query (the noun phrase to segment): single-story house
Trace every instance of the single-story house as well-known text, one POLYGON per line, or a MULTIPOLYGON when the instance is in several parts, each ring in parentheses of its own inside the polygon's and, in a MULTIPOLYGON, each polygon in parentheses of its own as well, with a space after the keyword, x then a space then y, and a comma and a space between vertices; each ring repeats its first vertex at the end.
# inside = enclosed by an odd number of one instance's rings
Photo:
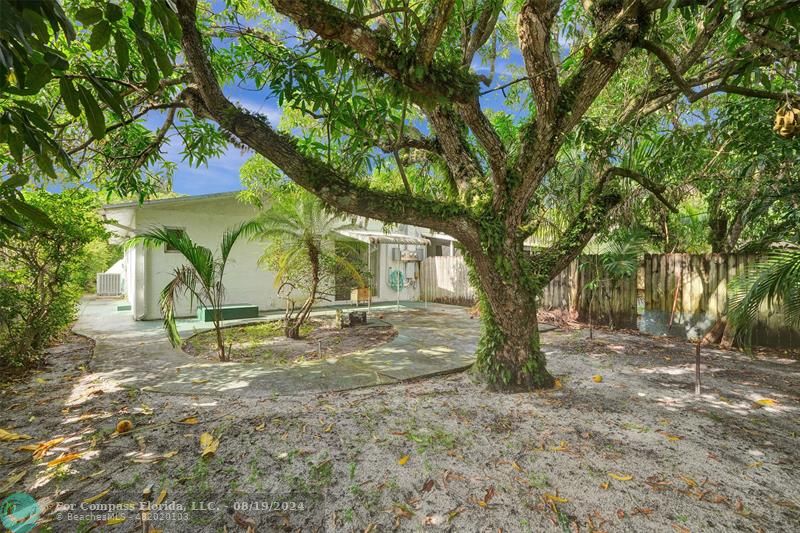
MULTIPOLYGON (((450 255, 455 253, 452 237, 432 233, 429 229, 406 225, 394 226, 387 233, 381 221, 357 219, 356 228, 342 231, 339 237, 358 249, 371 274, 372 301, 418 300, 420 296, 419 280, 420 263, 427 255, 450 255)), ((101 210, 108 228, 115 236, 115 242, 121 242, 150 228, 162 226, 186 232, 191 239, 217 253, 222 233, 227 229, 254 218, 259 213, 256 207, 237 200, 236 192, 151 200, 143 203, 133 202, 108 205, 101 210)), ((172 277, 173 270, 185 262, 181 254, 173 250, 136 247, 127 248, 121 264, 114 267, 123 273, 121 283, 135 320, 160 319, 159 296, 162 289, 172 277)), ((246 304, 258 306, 259 310, 276 310, 285 308, 284 296, 278 294, 274 273, 259 266, 258 261, 264 251, 264 242, 242 238, 234 246, 225 274, 226 305, 246 304)), ((354 283, 352 279, 335 280, 335 301, 349 302, 354 283)), ((182 316, 195 316, 198 303, 187 296, 180 303, 177 315, 182 316)))

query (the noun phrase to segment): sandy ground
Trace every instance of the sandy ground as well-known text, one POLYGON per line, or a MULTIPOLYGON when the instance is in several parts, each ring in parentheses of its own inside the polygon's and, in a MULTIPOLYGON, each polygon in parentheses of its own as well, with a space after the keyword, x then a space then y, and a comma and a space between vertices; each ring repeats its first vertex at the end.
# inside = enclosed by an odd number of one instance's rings
POLYGON ((0 397, 4 428, 33 438, 0 444, 0 489, 33 493, 43 510, 42 531, 162 531, 177 532, 234 531, 590 531, 798 531, 800 524, 798 361, 773 355, 753 359, 735 352, 705 352, 703 396, 693 396, 693 346, 623 333, 598 332, 595 341, 586 340, 586 330, 549 332, 543 335, 551 371, 560 377, 561 390, 510 395, 487 392, 465 373, 414 382, 338 393, 226 398, 101 389, 88 361, 91 344, 79 338, 54 350, 44 371, 3 387, 0 397), (37 460, 19 447, 63 437, 37 460), (220 440, 217 451, 202 459, 199 436, 206 431, 220 440), (144 523, 137 502, 159 500, 166 509, 151 512, 144 523), (131 419, 135 429, 121 436, 113 432, 118 420, 131 419), (102 510, 118 505, 111 517, 102 510))
MULTIPOLYGON (((272 364, 290 364, 294 362, 314 360, 360 351, 382 345, 394 338, 397 332, 389 323, 374 318, 370 323, 339 329, 334 326, 333 319, 313 318, 306 323, 311 332, 299 339, 290 339, 279 333, 269 336, 250 334, 251 331, 265 331, 265 326, 269 327, 270 333, 282 332, 281 322, 254 324, 228 327, 224 329, 226 341, 232 361, 262 362, 272 364)), ((215 332, 209 331, 192 336, 183 343, 183 351, 204 359, 215 361, 218 357, 215 332)))

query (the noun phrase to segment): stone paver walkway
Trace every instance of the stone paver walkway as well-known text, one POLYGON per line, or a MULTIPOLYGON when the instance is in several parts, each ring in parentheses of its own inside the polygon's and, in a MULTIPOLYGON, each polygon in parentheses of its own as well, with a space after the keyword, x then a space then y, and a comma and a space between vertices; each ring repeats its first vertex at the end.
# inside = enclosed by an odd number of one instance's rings
MULTIPOLYGON (((370 349, 324 360, 306 362, 287 367, 274 367, 256 363, 223 363, 201 362, 169 344, 160 321, 133 321, 129 311, 115 311, 120 300, 87 298, 82 303, 81 314, 74 328, 77 333, 93 338, 96 343, 92 365, 96 379, 113 382, 114 386, 180 394, 257 396, 343 390, 389 383, 457 371, 469 367, 474 361, 474 354, 480 330, 479 320, 470 319, 467 309, 463 307, 415 302, 401 302, 399 312, 392 303, 372 307, 373 315, 379 312, 398 330, 397 336, 386 344, 370 349)), ((185 338, 196 332, 209 329, 209 324, 192 319, 178 320, 178 329, 185 338)), ((225 321, 226 326, 280 318, 280 312, 255 319, 225 321)), ((322 309, 314 315, 333 314, 331 309, 322 309)))

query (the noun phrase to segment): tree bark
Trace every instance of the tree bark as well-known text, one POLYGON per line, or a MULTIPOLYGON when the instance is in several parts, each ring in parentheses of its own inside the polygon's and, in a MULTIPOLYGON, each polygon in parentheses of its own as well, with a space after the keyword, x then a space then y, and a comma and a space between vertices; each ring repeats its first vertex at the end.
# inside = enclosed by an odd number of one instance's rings
POLYGON ((480 310, 483 328, 478 347, 475 370, 479 377, 486 382, 490 389, 515 392, 553 387, 554 379, 546 368, 546 358, 540 347, 540 340, 538 328, 536 298, 516 283, 512 283, 507 294, 486 293, 482 295, 480 310))
POLYGON ((550 276, 538 274, 542 264, 534 264, 529 255, 524 252, 522 240, 509 238, 500 243, 492 242, 488 235, 482 235, 484 243, 481 249, 468 249, 466 256, 474 286, 479 287, 478 294, 482 326, 482 331, 476 354, 475 374, 492 389, 515 392, 553 387, 554 380, 546 368, 546 359, 540 348, 537 314, 537 298, 543 286, 549 282, 550 276))

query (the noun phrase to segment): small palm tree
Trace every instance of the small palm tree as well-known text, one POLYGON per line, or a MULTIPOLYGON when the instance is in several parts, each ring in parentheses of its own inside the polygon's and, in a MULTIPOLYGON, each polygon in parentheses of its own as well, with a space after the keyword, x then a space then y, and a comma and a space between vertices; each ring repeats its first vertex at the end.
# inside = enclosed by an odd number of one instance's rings
POLYGON ((314 197, 305 193, 297 193, 282 201, 276 202, 248 225, 247 236, 271 242, 260 260, 260 264, 267 264, 277 268, 276 285, 282 287, 291 284, 290 279, 304 278, 306 286, 301 287, 308 295, 300 309, 295 313, 293 307, 287 309, 285 320, 285 335, 290 338, 299 338, 301 326, 305 323, 318 296, 321 281, 324 276, 331 276, 333 272, 323 272, 325 265, 332 265, 341 272, 349 274, 362 287, 363 281, 358 269, 354 264, 325 243, 332 244, 336 232, 344 229, 353 228, 353 224, 344 222, 336 215, 326 211, 322 203, 314 197))
POLYGON ((222 281, 226 265, 233 246, 237 240, 248 229, 248 224, 243 224, 224 232, 220 248, 220 257, 216 258, 211 250, 192 241, 184 231, 177 232, 165 227, 154 228, 129 240, 125 245, 130 247, 139 244, 151 248, 166 246, 179 252, 189 263, 175 268, 173 278, 162 290, 160 297, 160 306, 165 329, 172 346, 180 346, 181 340, 175 321, 175 308, 178 297, 187 294, 196 299, 203 306, 213 310, 212 319, 216 334, 218 353, 220 361, 228 361, 230 355, 226 353, 222 329, 221 307, 224 303, 225 291, 222 281))
POLYGON ((788 247, 770 252, 767 257, 753 268, 738 276, 731 285, 729 296, 729 318, 736 340, 745 346, 750 344, 750 336, 758 318, 759 310, 765 301, 770 309, 779 308, 788 326, 800 326, 800 247, 788 247))

